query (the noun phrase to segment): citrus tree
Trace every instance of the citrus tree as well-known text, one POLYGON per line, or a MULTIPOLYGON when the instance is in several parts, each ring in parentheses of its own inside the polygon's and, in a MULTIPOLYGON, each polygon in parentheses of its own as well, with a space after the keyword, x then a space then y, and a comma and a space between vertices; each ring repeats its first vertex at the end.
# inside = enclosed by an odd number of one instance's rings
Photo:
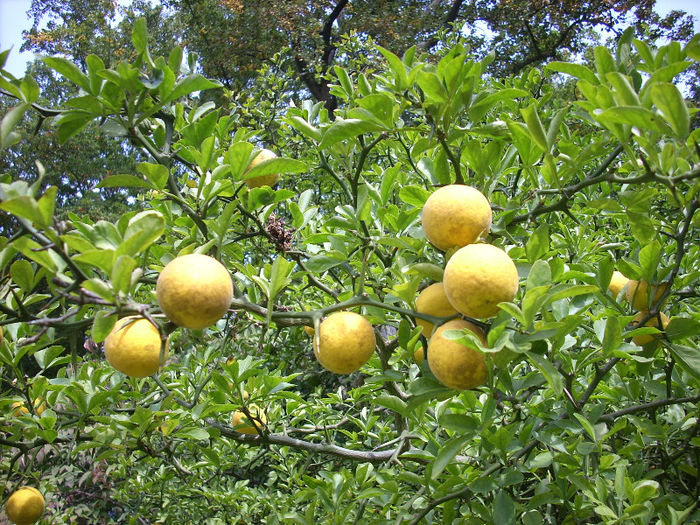
POLYGON ((552 62, 546 68, 499 80, 488 75, 492 55, 477 59, 459 44, 441 49, 439 56, 420 56, 414 47, 401 56, 375 47, 385 62, 370 75, 357 68, 335 67, 331 90, 340 103, 332 119, 322 104, 299 100, 282 109, 270 93, 253 94, 242 107, 218 84, 196 73, 197 58, 176 47, 167 58, 150 56, 143 20, 132 31, 136 60, 109 67, 91 54, 84 70, 62 57, 46 57, 45 63, 77 86, 80 93, 58 108, 43 108, 36 82, 1 71, 0 90, 16 102, 1 116, 0 145, 7 149, 23 139, 17 123, 37 118, 64 142, 93 122, 149 156, 131 172, 100 177, 99 187, 138 190, 130 211, 113 223, 71 213, 57 221, 56 188, 44 184, 45 168, 38 162, 33 181, 2 179, 0 208, 12 218, 0 242, 0 411, 2 492, 13 521, 30 523, 41 506, 45 523, 678 523, 698 521, 698 328, 700 132, 691 125, 696 110, 673 81, 700 58, 700 38, 655 47, 626 31, 615 49, 595 48, 591 64, 552 62))

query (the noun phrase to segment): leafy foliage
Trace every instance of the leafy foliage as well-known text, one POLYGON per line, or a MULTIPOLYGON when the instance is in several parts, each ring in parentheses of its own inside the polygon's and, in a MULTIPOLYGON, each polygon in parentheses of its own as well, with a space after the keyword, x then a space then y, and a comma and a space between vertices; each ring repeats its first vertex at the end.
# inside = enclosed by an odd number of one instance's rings
MULTIPOLYGON (((86 56, 86 70, 55 56, 44 62, 80 88, 47 120, 64 143, 95 121, 147 153, 148 159, 115 176, 102 171, 101 187, 133 189, 142 204, 110 222, 71 212, 63 223, 55 222, 57 188, 4 177, 0 208, 14 217, 17 225, 0 243, 1 387, 2 468, 8 490, 22 484, 39 485, 46 495, 52 522, 224 522, 230 518, 260 523, 404 523, 697 522, 698 363, 698 133, 690 120, 697 108, 685 100, 673 80, 698 61, 700 38, 655 47, 626 31, 613 50, 596 46, 592 63, 551 62, 546 69, 499 79, 488 74, 493 55, 478 59, 458 43, 431 62, 413 46, 400 57, 382 46, 373 50, 386 60, 373 75, 336 66, 329 90, 340 101, 333 117, 321 101, 298 100, 281 116, 275 104, 255 106, 270 94, 251 95, 244 119, 218 100, 222 85, 199 74, 178 47, 164 57, 150 53, 145 21, 136 21, 132 37, 135 58, 110 65, 96 56, 86 56), (446 258, 423 239, 419 217, 424 201, 435 187, 454 182, 472 184, 489 196, 496 218, 488 241, 503 247, 517 263, 522 285, 518 297, 487 323, 489 378, 484 387, 459 393, 444 387, 412 355, 426 340, 415 324, 414 301, 420 287, 438 278, 446 258), (232 273, 236 289, 230 312, 212 328, 199 331, 175 329, 154 305, 154 281, 160 269, 175 256, 196 251, 218 257, 232 273), (303 329, 344 308, 362 312, 375 326, 378 349, 360 373, 337 377, 319 368, 303 329), (98 345, 119 315, 149 315, 171 336, 169 360, 158 376, 131 380, 108 366, 98 345), (659 330, 629 326, 635 312, 606 291, 615 267, 629 278, 669 284, 649 310, 648 319, 663 309, 672 319, 657 351, 635 346, 629 338, 659 330), (275 168, 284 173, 277 188, 245 189, 245 172, 263 138, 274 137, 275 168), (255 406, 265 411, 267 423, 258 435, 239 434, 231 426, 231 413, 255 406), (563 97, 574 78, 577 100, 563 97), (30 408, 25 414, 12 409, 18 400, 30 408), (40 414, 34 398, 48 406, 40 414)), ((35 113, 38 90, 29 75, 18 81, 3 73, 0 85, 14 101, 0 122, 4 148, 19 143, 18 116, 35 113)))

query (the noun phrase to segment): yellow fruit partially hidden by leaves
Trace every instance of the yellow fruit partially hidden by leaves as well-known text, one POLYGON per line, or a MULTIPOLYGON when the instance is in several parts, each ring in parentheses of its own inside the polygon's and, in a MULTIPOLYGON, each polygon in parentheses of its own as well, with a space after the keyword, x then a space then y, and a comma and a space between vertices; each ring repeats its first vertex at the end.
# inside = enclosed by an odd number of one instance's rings
POLYGON ((443 251, 456 247, 462 247, 475 242, 490 229, 492 221, 492 213, 488 199, 478 189, 465 185, 454 184, 441 187, 430 195, 426 201, 422 213, 422 226, 426 237, 434 246, 443 251))
POLYGON ((212 257, 200 254, 188 254, 174 259, 163 268, 157 280, 156 289, 158 303, 165 314, 171 321, 179 326, 194 329, 202 329, 215 323, 227 312, 233 297, 233 282, 227 269, 218 261, 212 257))
POLYGON ((627 300, 635 310, 642 311, 648 310, 651 305, 660 306, 656 304, 668 287, 668 283, 662 283, 650 286, 645 280, 638 281, 634 280, 630 280, 627 285, 626 292, 626 296, 627 300), (653 292, 653 297, 650 296, 653 292))
POLYGON ((421 364, 425 359, 425 352, 423 346, 418 346, 420 347, 416 349, 414 353, 414 360, 415 360, 417 364, 421 364))
MULTIPOLYGON (((19 401, 12 404, 12 408, 14 408, 14 415, 18 416, 30 413, 28 409, 23 401, 19 401)), ((46 404, 42 400, 37 398, 33 401, 34 407, 34 411, 36 415, 40 416, 44 412, 46 408, 46 404)))
POLYGON ((375 335, 371 324, 360 314, 345 311, 332 313, 320 325, 318 335, 314 337, 313 347, 315 355, 320 364, 328 370, 337 374, 347 374, 355 371, 362 367, 370 358, 373 354, 376 342, 375 335))
MULTIPOLYGON (((644 325, 646 327, 654 327, 664 331, 671 320, 663 313, 659 313, 658 316, 654 316, 647 321, 644 325), (659 327, 659 317, 661 320, 661 327, 659 327)), ((643 346, 650 343, 655 342, 654 348, 658 346, 658 339, 663 336, 660 334, 647 334, 633 337, 632 341, 639 346, 643 346)), ((639 322, 645 317, 648 316, 648 312, 644 311, 640 311, 632 321, 632 324, 635 328, 639 326, 639 322)))
MULTIPOLYGON (((279 179, 279 174, 275 173, 252 178, 244 180, 249 188, 255 188, 263 186, 268 186, 272 187, 279 179)), ((264 161, 265 161, 278 157, 275 153, 267 149, 262 149, 258 155, 252 161, 246 171, 246 172, 264 161)))
POLYGON ((32 487, 21 487, 11 495, 6 504, 6 512, 9 519, 17 525, 29 525, 36 522, 40 518, 44 511, 45 502, 42 494, 36 489, 32 487))
POLYGON ((265 425, 267 421, 264 412, 257 407, 250 405, 248 410, 253 419, 252 421, 248 419, 244 412, 239 410, 235 411, 232 417, 232 425, 235 431, 246 434, 256 434, 260 433, 255 428, 262 430, 261 424, 265 425))
POLYGON ((464 315, 474 318, 483 319, 495 316, 499 311, 498 304, 502 302, 512 302, 516 295, 519 286, 517 269, 511 258, 500 248, 487 244, 472 244, 459 249, 452 257, 446 265, 443 282, 445 293, 449 302, 456 310, 464 315))
POLYGON ((466 329, 471 331, 479 337, 485 346, 486 342, 480 328, 470 322, 460 319, 456 319, 447 322, 437 328, 430 339, 428 347, 428 364, 435 377, 446 387, 460 390, 472 389, 485 383, 487 376, 486 363, 484 354, 476 349, 465 346, 458 341, 445 338, 444 333, 448 330, 461 330, 466 329))
MULTIPOLYGON (((417 312, 438 317, 447 317, 456 315, 457 311, 450 303, 445 295, 443 282, 432 284, 421 291, 415 302, 417 312)), ((422 334, 428 339, 431 335, 434 328, 434 324, 420 318, 416 318, 417 325, 423 328, 422 334)))
POLYGON ((308 326, 304 326, 303 329, 306 334, 310 336, 313 336, 315 333, 315 331, 313 327, 308 326))
MULTIPOLYGON (((141 378, 149 376, 157 372, 160 366, 161 337, 157 328, 147 319, 134 316, 119 319, 106 339, 104 348, 107 361, 116 369, 131 377, 141 378)), ((166 339, 164 359, 167 355, 168 343, 166 339)))
POLYGON ((618 299, 617 298, 622 290, 627 284, 630 280, 617 270, 613 272, 608 288, 611 293, 614 299, 618 299))
POLYGON ((3 330, 2 326, 0 326, 0 345, 2 342, 4 337, 3 330))

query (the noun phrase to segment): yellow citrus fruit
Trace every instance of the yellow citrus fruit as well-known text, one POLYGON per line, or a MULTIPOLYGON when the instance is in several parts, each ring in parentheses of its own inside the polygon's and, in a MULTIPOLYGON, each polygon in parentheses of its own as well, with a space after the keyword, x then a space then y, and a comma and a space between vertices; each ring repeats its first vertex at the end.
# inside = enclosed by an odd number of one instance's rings
MULTIPOLYGON (((23 401, 19 401, 12 404, 12 408, 15 408, 14 415, 17 416, 30 413, 28 409, 23 401)), ((44 412, 46 408, 46 404, 37 398, 33 401, 34 407, 34 412, 39 416, 44 412)))
POLYGON ((469 317, 482 319, 494 316, 499 312, 498 303, 513 301, 519 286, 517 269, 511 258, 501 249, 489 244, 471 244, 457 250, 446 265, 443 280, 444 289, 448 300, 457 311, 469 317))
MULTIPOLYGON (((665 330, 671 320, 664 314, 660 312, 658 316, 654 316, 643 325, 646 327, 653 327, 658 328, 661 330, 665 330), (659 327, 659 316, 661 319, 661 327, 659 327)), ((647 334, 633 337, 632 341, 639 346, 643 346, 649 343, 656 341, 654 347, 658 347, 658 338, 662 336, 659 334, 647 334)), ((632 321, 633 326, 636 328, 641 320, 649 314, 645 311, 640 311, 632 321)))
MULTIPOLYGON (((106 339, 104 347, 106 359, 114 368, 131 377, 143 378, 152 375, 158 371, 160 364, 161 336, 157 328, 147 319, 134 316, 119 319, 106 339)), ((168 344, 166 339, 165 348, 165 355, 167 356, 168 344)))
POLYGON ((629 279, 622 274, 622 273, 618 271, 614 271, 611 278, 608 289, 616 300, 622 289, 626 286, 629 281, 629 279))
MULTIPOLYGON (((449 317, 457 314, 456 310, 450 303, 445 295, 443 282, 432 284, 421 291, 415 302, 417 312, 438 317, 449 317)), ((431 336, 434 326, 434 324, 420 318, 416 318, 417 325, 423 328, 422 334, 427 338, 431 336)))
POLYGON ((2 342, 4 337, 3 330, 2 326, 0 326, 0 345, 2 342))
POLYGON ((7 516, 11 521, 17 525, 29 525, 37 521, 43 513, 45 504, 43 496, 38 490, 32 487, 21 487, 11 495, 6 504, 6 510, 7 516))
MULTIPOLYGON (((250 178, 245 181, 249 188, 254 188, 264 186, 268 186, 272 187, 277 181, 279 178, 279 174, 268 174, 257 177, 250 178)), ((246 172, 264 161, 278 157, 275 153, 267 149, 262 149, 258 155, 252 160, 246 172)))
POLYGON ((315 355, 320 364, 328 370, 337 374, 345 374, 353 372, 362 367, 373 354, 376 342, 375 335, 371 324, 361 315, 356 313, 343 311, 331 314, 320 324, 318 336, 314 337, 313 347, 315 355))
POLYGON ((637 281, 635 280, 630 280, 627 285, 626 292, 626 296, 627 300, 635 310, 642 311, 648 310, 651 305, 655 305, 667 288, 669 283, 654 284, 650 288, 648 283, 644 280, 637 281))
POLYGON ((487 373, 484 354, 476 349, 465 346, 458 341, 445 338, 443 333, 448 330, 458 330, 467 329, 479 336, 485 347, 486 343, 480 328, 470 322, 460 319, 455 319, 445 323, 437 328, 430 339, 428 347, 428 363, 431 370, 440 383, 450 388, 461 390, 474 388, 481 385, 486 381, 487 373))
POLYGON ((425 357, 425 353, 424 348, 421 346, 415 350, 414 355, 414 360, 415 360, 417 364, 421 364, 424 361, 425 357))
POLYGON ((227 312, 233 297, 233 282, 227 269, 218 261, 212 257, 200 254, 188 254, 174 259, 163 268, 157 280, 156 289, 158 303, 165 314, 173 323, 186 328, 199 329, 212 325, 227 312))
POLYGON ((264 413, 257 407, 250 405, 248 410, 253 418, 252 422, 247 418, 244 412, 239 410, 235 411, 232 417, 232 425, 235 431, 246 434, 256 434, 260 433, 255 428, 262 430, 261 422, 263 426, 267 421, 264 413))
POLYGON ((304 326, 303 329, 306 334, 310 336, 313 336, 315 332, 314 328, 309 326, 304 326))
POLYGON ((492 213, 488 199, 477 189, 466 185, 452 184, 440 188, 431 194, 425 203, 422 213, 422 226, 426 237, 434 246, 443 251, 456 247, 462 247, 475 242, 490 229, 492 221, 492 213))

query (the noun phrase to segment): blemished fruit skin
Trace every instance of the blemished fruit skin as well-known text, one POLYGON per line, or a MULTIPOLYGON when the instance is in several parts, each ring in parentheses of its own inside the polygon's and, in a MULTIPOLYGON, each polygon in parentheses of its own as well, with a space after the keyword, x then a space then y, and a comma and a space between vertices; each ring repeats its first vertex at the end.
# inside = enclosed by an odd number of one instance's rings
POLYGON ((199 254, 189 254, 175 258, 164 267, 157 280, 156 287, 157 300, 165 315, 174 323, 179 326, 192 329, 203 329, 215 323, 227 312, 233 297, 233 282, 227 269, 217 260, 210 256, 199 254))
MULTIPOLYGON (((272 187, 279 179, 279 174, 269 174, 244 180, 249 188, 255 188, 264 186, 268 186, 272 187)), ((246 171, 251 169, 262 162, 277 157, 275 153, 267 149, 262 149, 258 155, 251 162, 246 171)))
POLYGON ((232 425, 236 432, 247 434, 256 434, 260 433, 255 428, 260 426, 260 422, 264 425, 267 421, 264 413, 256 407, 251 406, 247 408, 253 418, 257 418, 260 420, 249 421, 244 412, 237 410, 234 413, 232 417, 232 425), (237 426, 242 425, 249 422, 252 424, 245 426, 237 426))
POLYGON ((45 504, 43 496, 38 490, 32 487, 21 487, 11 495, 6 504, 6 512, 9 520, 17 525, 29 525, 36 522, 40 518, 44 511, 45 504))
MULTIPOLYGON (((457 312, 449 302, 445 294, 443 283, 439 282, 430 285, 420 292, 415 302, 417 312, 438 317, 449 317, 457 314, 457 312)), ((416 318, 416 324, 423 328, 422 334, 427 338, 430 337, 434 328, 434 324, 420 318, 416 318)))
POLYGON ((506 252, 499 248, 489 244, 472 244, 457 250, 447 263, 443 278, 444 291, 450 304, 461 314, 478 319, 485 319, 495 316, 499 311, 498 304, 502 302, 512 302, 517 293, 519 284, 517 268, 506 252))
POLYGON ((453 184, 439 188, 429 196, 425 203, 421 218, 423 230, 427 239, 437 248, 444 251, 457 247, 462 247, 475 242, 490 229, 492 221, 492 213, 488 199, 477 189, 467 185, 453 184))
POLYGON ((623 288, 626 286, 629 281, 630 280, 620 272, 618 270, 614 271, 607 289, 611 292, 613 298, 617 300, 618 297, 623 288))
POLYGON ((316 358, 323 367, 336 374, 348 374, 361 368, 370 358, 374 351, 376 343, 374 331, 370 322, 363 316, 353 312, 342 311, 331 314, 321 323, 318 334, 314 336, 313 347, 316 358))
MULTIPOLYGON (((664 331, 668 325, 670 320, 665 314, 660 312, 658 316, 654 316, 647 321, 644 325, 646 327, 654 327, 664 331), (659 316, 661 319, 661 327, 659 327, 659 316)), ((655 342, 654 348, 658 347, 658 338, 663 336, 660 334, 647 334, 633 337, 632 341, 639 346, 643 346, 649 343, 655 342)), ((632 321, 632 323, 636 329, 642 318, 646 317, 649 313, 646 311, 640 311, 632 321)))
POLYGON ((473 332, 481 339, 482 343, 486 345, 482 330, 470 322, 460 319, 455 319, 445 323, 437 328, 430 339, 428 347, 428 364, 433 374, 441 384, 447 387, 459 390, 472 389, 485 383, 487 376, 485 357, 483 353, 475 349, 465 346, 458 341, 445 338, 443 334, 448 330, 458 330, 467 329, 473 332))
POLYGON ((651 286, 651 290, 646 280, 635 281, 637 280, 630 280, 627 285, 626 292, 626 296, 627 300, 636 311, 647 311, 651 305, 655 305, 666 290, 668 283, 662 283, 651 286), (651 292, 653 292, 653 298, 649 301, 651 292))
MULTIPOLYGON (((158 371, 160 364, 161 337, 157 328, 148 319, 133 316, 119 319, 106 339, 104 347, 107 361, 116 369, 130 377, 143 378, 154 374, 158 371)), ((165 342, 165 356, 167 356, 169 342, 165 342)))

